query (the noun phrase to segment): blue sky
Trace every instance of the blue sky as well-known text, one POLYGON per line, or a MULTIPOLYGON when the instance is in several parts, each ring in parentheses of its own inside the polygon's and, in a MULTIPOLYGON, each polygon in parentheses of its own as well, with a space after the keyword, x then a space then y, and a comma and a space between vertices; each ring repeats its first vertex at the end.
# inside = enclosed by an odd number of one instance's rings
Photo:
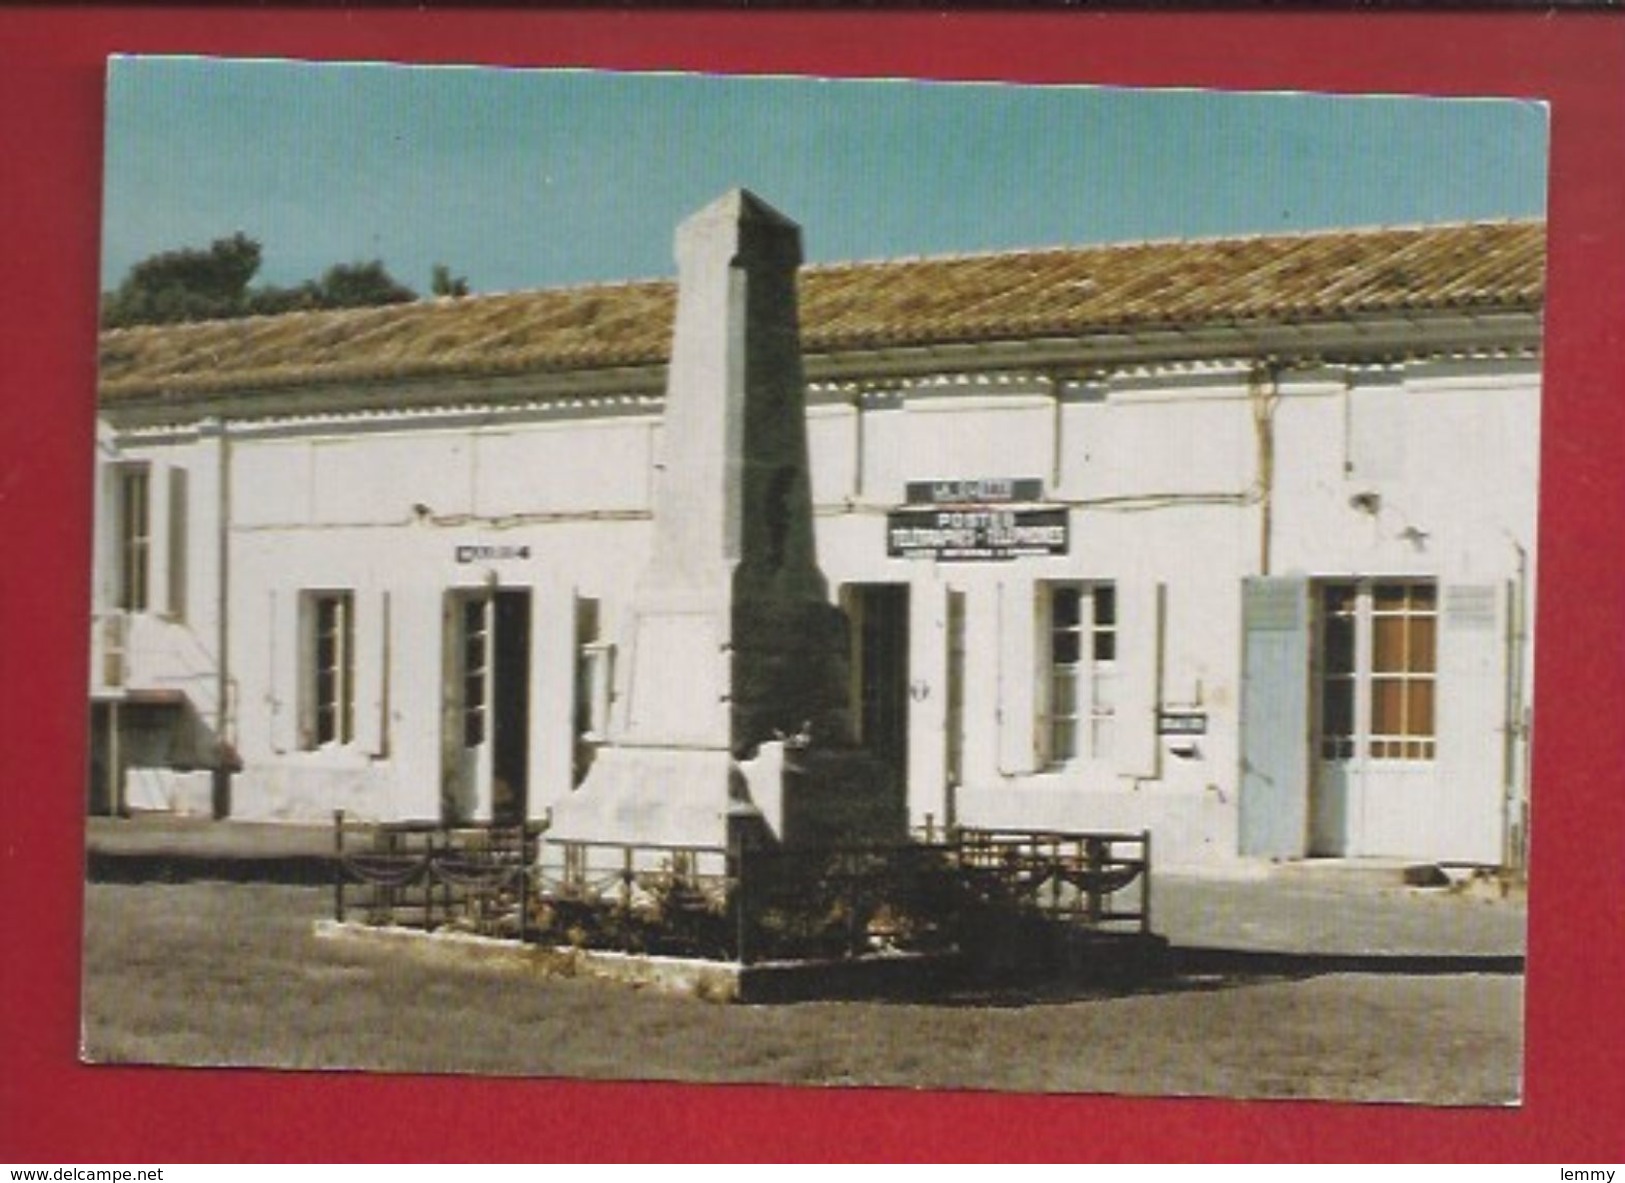
POLYGON ((802 224, 809 262, 1155 238, 1542 215, 1546 199, 1547 109, 1529 101, 1345 97, 940 83, 748 78, 124 57, 109 64, 102 283, 111 287, 141 257, 243 231, 265 247, 259 283, 294 284, 336 263, 380 258, 400 281, 426 292, 432 266, 443 262, 480 292, 672 275, 671 234, 677 221, 729 188, 744 185, 802 224))

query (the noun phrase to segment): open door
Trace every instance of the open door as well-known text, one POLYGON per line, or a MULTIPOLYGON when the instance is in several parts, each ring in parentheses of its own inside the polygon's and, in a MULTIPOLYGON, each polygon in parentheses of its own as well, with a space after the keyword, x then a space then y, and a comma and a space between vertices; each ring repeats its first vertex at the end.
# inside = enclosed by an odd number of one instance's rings
POLYGON ((529 590, 455 592, 448 596, 442 812, 446 824, 491 820, 513 825, 525 819, 528 791, 530 704, 531 596, 529 590))
POLYGON ((853 717, 861 745, 891 768, 898 786, 907 786, 908 760, 909 686, 909 586, 902 583, 849 584, 842 591, 842 604, 850 622, 853 717))

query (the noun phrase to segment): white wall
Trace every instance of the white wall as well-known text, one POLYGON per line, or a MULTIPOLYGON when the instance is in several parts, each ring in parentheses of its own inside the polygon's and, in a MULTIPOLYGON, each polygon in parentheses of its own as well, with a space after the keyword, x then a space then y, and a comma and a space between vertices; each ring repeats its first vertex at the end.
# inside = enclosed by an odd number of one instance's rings
MULTIPOLYGON (((913 587, 911 813, 944 818, 945 607, 950 588, 966 595, 964 783, 954 805, 962 823, 1065 828, 1154 828, 1162 859, 1200 862, 1236 853, 1241 579, 1264 569, 1310 576, 1414 574, 1498 587, 1521 576, 1532 599, 1539 397, 1536 362, 1490 360, 1288 372, 1271 388, 1238 364, 1153 368, 1058 386, 1043 376, 1000 375, 903 383, 813 406, 808 415, 819 557, 834 593, 842 583, 904 581, 913 587), (1035 580, 1112 581, 1120 592, 1121 746, 1111 759, 1044 771, 1033 760, 1035 580), (884 510, 902 502, 907 480, 981 476, 1040 477, 1048 500, 1070 507, 1069 554, 1008 562, 952 563, 887 558, 884 510), (1208 733, 1189 742, 1155 735, 1157 706, 1205 711, 1208 733), (1262 467, 1260 422, 1273 438, 1273 472, 1262 467)), ((648 546, 651 478, 662 446, 657 418, 443 420, 376 417, 243 426, 232 430, 230 613, 236 740, 248 768, 235 782, 234 810, 240 817, 325 816, 335 807, 374 817, 436 817, 439 797, 442 606, 447 589, 491 584, 533 591, 532 804, 536 810, 569 791, 574 596, 600 599, 603 635, 613 639, 648 546), (371 668, 358 671, 358 709, 379 711, 351 745, 303 752, 289 726, 300 591, 352 588, 371 668), (460 564, 458 545, 508 547, 505 558, 460 564)), ((216 444, 204 438, 121 451, 187 469, 193 502, 187 621, 142 623, 148 677, 196 677, 200 703, 211 680, 215 556, 204 506, 218 502, 216 444)), ((1518 693, 1529 698, 1527 656, 1518 693)))

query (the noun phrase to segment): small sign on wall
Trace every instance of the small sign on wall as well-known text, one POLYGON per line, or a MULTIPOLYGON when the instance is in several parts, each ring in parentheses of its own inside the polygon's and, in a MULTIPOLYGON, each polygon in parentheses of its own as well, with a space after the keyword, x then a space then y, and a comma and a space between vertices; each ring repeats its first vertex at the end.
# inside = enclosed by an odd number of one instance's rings
POLYGON ((982 505, 1040 501, 1043 496, 1043 486, 1041 478, 991 478, 949 479, 906 482, 906 503, 912 505, 982 505))
POLYGON ((531 548, 527 545, 459 544, 455 547, 455 561, 460 564, 508 560, 528 560, 531 556, 531 548))
POLYGON ((1207 733, 1208 716, 1205 711, 1182 709, 1169 710, 1165 709, 1158 712, 1158 734, 1166 736, 1201 736, 1207 733))

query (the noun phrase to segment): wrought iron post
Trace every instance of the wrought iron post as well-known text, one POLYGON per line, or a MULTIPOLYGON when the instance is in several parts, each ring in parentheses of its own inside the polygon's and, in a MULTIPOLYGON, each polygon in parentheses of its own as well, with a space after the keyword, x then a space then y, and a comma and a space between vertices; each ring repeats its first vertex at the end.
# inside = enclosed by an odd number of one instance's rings
POLYGON ((1151 856, 1152 844, 1152 833, 1148 828, 1141 833, 1142 859, 1141 882, 1141 931, 1143 935, 1152 932, 1152 860, 1151 856))
POLYGON ((334 824, 334 862, 335 918, 338 923, 345 923, 345 844, 344 825, 345 811, 341 808, 333 810, 334 824))

